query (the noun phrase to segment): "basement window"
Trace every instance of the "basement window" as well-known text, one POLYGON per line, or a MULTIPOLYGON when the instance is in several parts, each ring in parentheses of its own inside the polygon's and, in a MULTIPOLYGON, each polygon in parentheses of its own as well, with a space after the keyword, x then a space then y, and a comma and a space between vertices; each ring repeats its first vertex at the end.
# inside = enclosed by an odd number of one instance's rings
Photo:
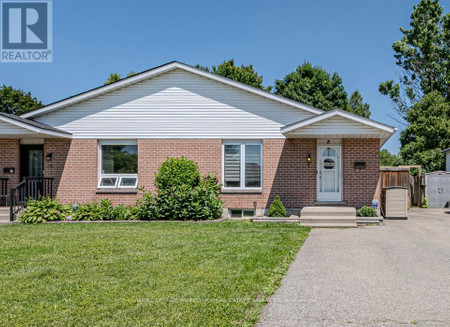
POLYGON ((138 158, 137 143, 135 140, 103 140, 99 142, 99 177, 98 188, 136 188, 138 180, 137 159, 138 158))
POLYGON ((253 209, 229 209, 229 216, 232 218, 239 218, 254 217, 255 215, 255 210, 253 209))

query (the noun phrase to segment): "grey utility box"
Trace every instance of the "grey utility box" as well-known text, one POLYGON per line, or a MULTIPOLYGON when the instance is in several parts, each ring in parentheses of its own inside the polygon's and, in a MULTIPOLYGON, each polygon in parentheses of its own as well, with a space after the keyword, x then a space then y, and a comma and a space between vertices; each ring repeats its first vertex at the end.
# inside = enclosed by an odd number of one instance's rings
POLYGON ((408 189, 404 187, 396 186, 384 188, 382 194, 382 207, 384 214, 384 219, 407 219, 408 213, 408 199, 409 201, 408 193, 408 189))

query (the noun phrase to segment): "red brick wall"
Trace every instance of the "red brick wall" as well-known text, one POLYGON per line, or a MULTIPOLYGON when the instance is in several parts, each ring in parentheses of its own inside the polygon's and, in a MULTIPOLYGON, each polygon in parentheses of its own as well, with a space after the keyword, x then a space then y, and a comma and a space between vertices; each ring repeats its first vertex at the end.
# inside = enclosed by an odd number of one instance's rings
POLYGON ((379 176, 379 139, 343 139, 343 199, 349 205, 359 207, 366 205, 371 205, 372 199, 379 199, 379 188, 377 188, 379 176), (366 169, 361 170, 357 170, 353 167, 355 162, 366 162, 366 169))
POLYGON ((11 188, 19 183, 20 175, 20 141, 17 139, 0 139, 0 177, 5 177, 9 178, 8 183, 8 188, 11 188), (8 168, 12 167, 16 169, 14 174, 4 173, 2 168, 8 168))
MULTIPOLYGON (((257 201, 257 208, 267 208, 277 194, 288 208, 300 208, 307 205, 313 205, 316 200, 316 147, 316 139, 265 139, 263 143, 263 193, 243 194, 222 194, 228 208, 253 208, 253 202, 257 201), (312 158, 309 167, 306 160, 309 153, 312 158)), ((134 203, 139 196, 135 194, 97 194, 98 170, 98 149, 97 140, 67 140, 45 139, 44 152, 53 154, 52 160, 44 163, 45 176, 54 177, 57 188, 57 197, 65 202, 87 202, 107 197, 115 203, 134 203)), ((139 186, 154 192, 154 177, 161 163, 169 156, 177 157, 184 156, 197 162, 202 173, 213 173, 222 178, 222 140, 152 140, 140 139, 138 143, 138 164, 139 186)), ((378 178, 379 160, 379 141, 374 139, 344 139, 343 144, 343 198, 348 204, 356 206, 369 205, 375 196, 378 178), (353 166, 355 161, 366 161, 366 170, 356 171, 353 166)))

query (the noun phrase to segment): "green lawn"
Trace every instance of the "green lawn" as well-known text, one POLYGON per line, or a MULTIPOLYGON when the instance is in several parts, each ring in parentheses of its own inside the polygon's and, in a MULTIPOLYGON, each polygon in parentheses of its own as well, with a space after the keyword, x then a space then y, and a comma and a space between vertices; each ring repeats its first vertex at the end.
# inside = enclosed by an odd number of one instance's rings
POLYGON ((0 227, 0 326, 14 325, 67 326, 92 325, 111 326, 162 325, 167 326, 206 325, 211 326, 250 325, 257 321, 259 313, 267 298, 277 287, 290 262, 308 235, 309 229, 295 224, 266 224, 237 221, 228 221, 219 223, 196 224, 188 223, 149 223, 8 225, 0 227))

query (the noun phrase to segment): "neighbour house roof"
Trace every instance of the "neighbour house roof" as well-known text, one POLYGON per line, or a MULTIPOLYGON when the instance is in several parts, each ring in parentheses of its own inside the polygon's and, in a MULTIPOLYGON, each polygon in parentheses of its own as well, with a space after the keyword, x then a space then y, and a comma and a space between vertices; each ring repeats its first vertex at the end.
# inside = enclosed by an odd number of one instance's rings
POLYGON ((15 126, 25 130, 39 134, 43 134, 53 136, 68 138, 70 138, 72 134, 68 132, 58 129, 48 125, 24 118, 10 114, 0 112, 0 122, 4 122, 15 126))
POLYGON ((266 98, 286 104, 318 115, 324 111, 301 103, 263 90, 216 74, 211 73, 177 61, 173 61, 168 63, 139 73, 110 84, 101 86, 50 104, 38 109, 26 113, 20 116, 26 118, 34 118, 79 102, 107 93, 142 81, 171 71, 176 69, 180 69, 195 74, 229 85, 248 92, 262 96, 266 98))
POLYGON ((312 137, 329 136, 350 138, 355 137, 359 138, 363 135, 369 138, 380 138, 382 146, 387 140, 397 129, 388 125, 383 124, 373 120, 362 117, 340 109, 335 109, 323 113, 311 118, 305 119, 285 126, 281 128, 281 132, 287 137, 312 137))

